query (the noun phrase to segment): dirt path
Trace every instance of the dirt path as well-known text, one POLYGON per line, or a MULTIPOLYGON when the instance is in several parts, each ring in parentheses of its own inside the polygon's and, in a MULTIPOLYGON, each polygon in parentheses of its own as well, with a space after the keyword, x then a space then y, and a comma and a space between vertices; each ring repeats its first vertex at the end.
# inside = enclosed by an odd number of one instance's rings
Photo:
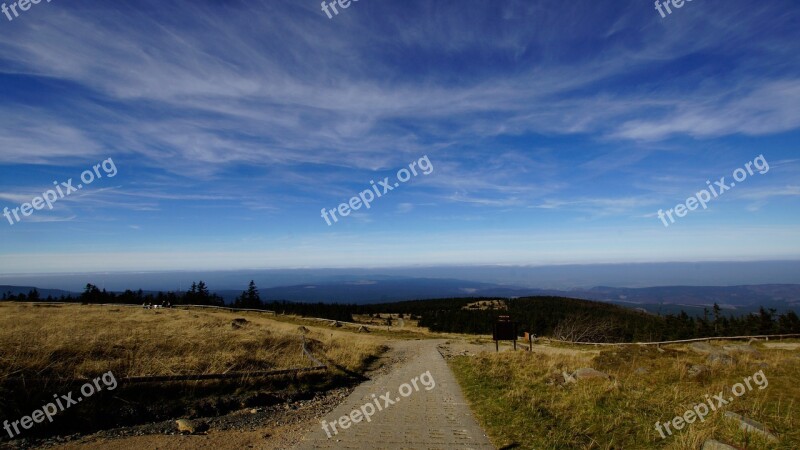
POLYGON ((397 350, 407 352, 406 362, 393 368, 391 372, 374 378, 362 384, 336 409, 322 418, 329 423, 327 434, 319 423, 305 435, 297 450, 338 448, 357 449, 495 449, 492 445, 472 415, 449 368, 436 348, 443 340, 393 342, 397 350), (342 421, 347 429, 342 429, 342 424, 337 423, 335 433, 330 422, 339 421, 342 416, 351 416, 359 421, 359 414, 351 415, 354 410, 369 414, 376 400, 382 410, 375 408, 369 422, 362 419, 357 423, 342 421), (405 383, 412 392, 403 398, 400 390, 405 383), (416 377, 419 390, 414 390, 412 384, 416 377), (430 372, 430 377, 422 376, 425 372, 430 372))
MULTIPOLYGON (((284 414, 235 420, 235 416, 248 415, 247 410, 235 413, 225 419, 242 425, 226 429, 214 425, 207 435, 183 436, 173 432, 166 434, 153 432, 148 425, 125 430, 137 434, 113 437, 103 432, 59 445, 47 445, 47 449, 70 450, 127 450, 145 448, 164 450, 192 450, 199 449, 218 450, 247 448, 265 450, 296 448, 300 450, 322 448, 378 449, 444 449, 461 448, 494 449, 475 421, 450 370, 436 348, 445 340, 391 341, 391 350, 381 357, 383 363, 368 375, 371 379, 357 387, 349 397, 346 393, 326 397, 323 401, 310 401, 295 405, 284 414), (379 398, 387 392, 391 392, 389 400, 397 403, 381 411, 375 411, 369 423, 362 421, 344 430, 340 429, 329 439, 321 427, 319 418, 331 422, 373 400, 372 394, 379 398), (400 386, 416 378, 419 389, 398 401, 400 386), (429 370, 436 387, 426 390, 432 384, 427 377, 419 377, 429 370), (246 426, 251 421, 262 422, 257 427, 246 426), (338 404, 332 412, 330 403, 338 404)), ((172 421, 167 421, 168 428, 173 428, 172 421)), ((382 409, 386 401, 380 400, 382 409)))

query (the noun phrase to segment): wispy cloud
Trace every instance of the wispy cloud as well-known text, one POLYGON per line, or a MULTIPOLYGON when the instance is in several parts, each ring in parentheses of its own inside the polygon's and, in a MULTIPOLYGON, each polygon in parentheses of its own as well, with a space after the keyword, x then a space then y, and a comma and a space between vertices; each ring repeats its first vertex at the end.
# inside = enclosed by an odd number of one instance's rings
MULTIPOLYGON (((288 0, 241 2, 126 0, 105 3, 88 0, 43 8, 0 35, 0 199, 18 206, 52 183, 81 172, 89 164, 112 156, 121 172, 112 185, 99 185, 58 205, 58 214, 71 218, 76 236, 100 236, 98 246, 118 249, 121 244, 158 246, 168 239, 189 247, 257 242, 278 246, 287 239, 320 244, 310 236, 337 239, 319 218, 318 209, 340 203, 423 155, 428 155, 436 168, 431 176, 418 177, 373 208, 352 214, 345 229, 366 230, 378 223, 397 241, 447 225, 481 237, 499 223, 548 227, 556 234, 581 222, 627 221, 653 213, 650 209, 670 205, 703 188, 708 176, 721 176, 762 152, 768 155, 773 172, 719 202, 736 208, 718 208, 709 220, 728 220, 747 208, 766 212, 758 220, 769 222, 778 212, 796 219, 797 177, 796 141, 800 126, 799 10, 783 2, 699 4, 665 24, 650 5, 635 1, 562 3, 519 0, 469 5, 424 1, 364 3, 331 21, 315 5, 288 0)), ((40 248, 56 242, 22 240, 13 248, 40 248)), ((463 257, 462 249, 442 249, 442 256, 463 257)), ((505 242, 509 255, 519 250, 505 242)))

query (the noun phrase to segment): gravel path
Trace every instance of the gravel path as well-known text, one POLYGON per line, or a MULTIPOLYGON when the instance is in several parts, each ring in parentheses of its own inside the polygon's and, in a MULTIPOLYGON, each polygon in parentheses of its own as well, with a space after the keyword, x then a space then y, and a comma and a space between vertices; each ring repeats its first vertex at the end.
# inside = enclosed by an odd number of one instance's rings
POLYGON ((305 435, 297 450, 342 448, 347 449, 495 449, 475 420, 452 373, 437 349, 444 341, 436 340, 395 342, 392 347, 406 354, 405 363, 395 366, 391 372, 376 377, 362 384, 335 410, 320 419, 327 422, 330 439, 319 423, 305 435), (369 414, 374 410, 369 422, 363 419, 364 413, 369 414), (359 421, 345 420, 339 420, 343 416, 350 416, 359 421), (414 390, 412 379, 416 378, 418 390, 414 390), (405 389, 406 398, 401 395, 401 387, 405 389), (377 403, 380 407, 364 406, 377 403), (429 372, 431 377, 422 375, 429 372), (351 416, 352 411, 360 412, 351 416))

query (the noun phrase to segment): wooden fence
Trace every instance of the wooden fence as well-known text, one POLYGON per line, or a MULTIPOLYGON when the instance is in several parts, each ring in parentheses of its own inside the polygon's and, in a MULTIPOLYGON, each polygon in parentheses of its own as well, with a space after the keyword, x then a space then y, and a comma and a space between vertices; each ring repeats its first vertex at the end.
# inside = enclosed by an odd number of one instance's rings
POLYGON ((780 339, 800 338, 800 334, 788 334, 784 335, 767 335, 745 336, 723 337, 710 337, 668 341, 652 342, 611 343, 574 342, 547 338, 539 338, 542 340, 546 340, 550 342, 555 342, 576 345, 609 346, 640 345, 643 346, 676 344, 720 340, 718 341, 731 340, 739 340, 762 339, 766 340, 773 339, 780 339))

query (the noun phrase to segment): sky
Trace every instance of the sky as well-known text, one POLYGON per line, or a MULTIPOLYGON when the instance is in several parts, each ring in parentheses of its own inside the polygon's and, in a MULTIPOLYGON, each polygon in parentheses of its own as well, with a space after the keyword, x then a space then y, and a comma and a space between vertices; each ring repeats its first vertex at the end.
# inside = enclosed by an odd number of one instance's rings
POLYGON ((0 273, 372 267, 431 265, 524 265, 800 259, 800 5, 795 1, 696 0, 662 18, 651 1, 601 0, 549 1, 358 1, 328 18, 318 0, 220 1, 123 1, 55 0, 34 5, 11 20, 0 14, 0 208, 8 208, 9 217, 0 216, 0 273), (755 161, 745 180, 672 223, 658 216, 723 178, 729 186, 735 170, 755 161), (339 210, 336 222, 322 216, 387 178, 392 189, 356 211, 339 210), (12 211, 57 186, 66 192, 69 179, 77 190, 15 221, 12 211), (417 174, 394 187, 398 172, 414 162, 417 174))

